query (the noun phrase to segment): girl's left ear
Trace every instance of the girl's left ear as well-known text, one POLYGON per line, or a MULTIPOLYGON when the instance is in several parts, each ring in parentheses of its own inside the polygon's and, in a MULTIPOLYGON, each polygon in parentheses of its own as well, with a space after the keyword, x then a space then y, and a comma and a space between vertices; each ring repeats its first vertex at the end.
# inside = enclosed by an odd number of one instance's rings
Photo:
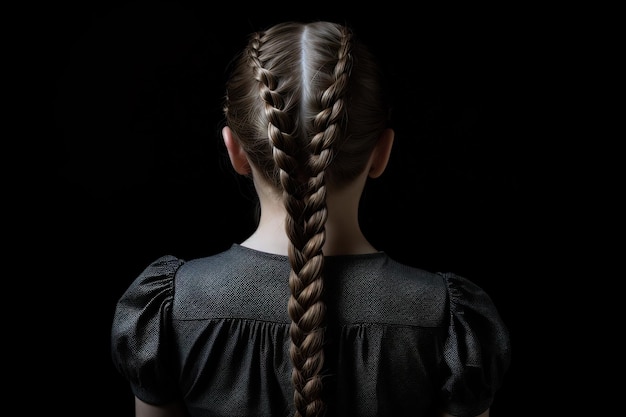
POLYGON ((386 128, 381 134, 370 157, 370 167, 368 176, 371 178, 377 178, 384 172, 389 161, 395 134, 394 130, 391 128, 386 128))
POLYGON ((231 129, 226 125, 222 130, 222 134, 225 145, 227 149, 231 164, 237 173, 243 175, 247 175, 251 173, 251 168, 245 152, 238 141, 236 139, 231 129))

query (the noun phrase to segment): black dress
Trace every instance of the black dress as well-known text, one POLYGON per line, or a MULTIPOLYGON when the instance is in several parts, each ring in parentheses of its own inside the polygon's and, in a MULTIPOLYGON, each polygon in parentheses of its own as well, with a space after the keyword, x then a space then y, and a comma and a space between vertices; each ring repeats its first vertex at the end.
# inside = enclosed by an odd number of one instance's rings
MULTIPOLYGON (((129 380, 133 393, 145 402, 158 405, 183 400, 191 416, 293 416, 289 331, 290 319, 287 312, 289 264, 288 257, 258 251, 235 244, 230 249, 212 256, 186 261, 167 255, 150 264, 118 301, 112 324, 112 358, 117 369, 129 380)), ((439 409, 458 416, 475 416, 490 406, 510 363, 510 341, 508 331, 489 296, 469 280, 453 274, 434 273, 401 264, 381 252, 367 255, 331 256, 326 258, 324 295, 327 305, 324 387, 329 416, 431 416, 439 409)))

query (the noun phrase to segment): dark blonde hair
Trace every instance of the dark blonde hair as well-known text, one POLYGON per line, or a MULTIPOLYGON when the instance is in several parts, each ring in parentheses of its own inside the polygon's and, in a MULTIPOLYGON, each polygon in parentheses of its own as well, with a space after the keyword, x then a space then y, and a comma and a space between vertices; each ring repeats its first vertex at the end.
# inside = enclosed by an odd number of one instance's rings
POLYGON ((326 308, 323 298, 323 288, 325 224, 327 218, 326 185, 339 189, 362 173, 379 136, 388 125, 389 109, 382 83, 382 73, 373 56, 347 26, 330 22, 318 21, 308 23, 285 22, 251 35, 247 46, 235 60, 227 84, 224 110, 227 124, 264 180, 282 192, 287 214, 286 231, 290 241, 289 254, 292 269, 289 280, 291 294, 287 308, 292 321, 290 329, 291 344, 290 353, 293 366, 294 401, 297 416, 317 416, 325 411, 322 392, 324 330, 326 308))

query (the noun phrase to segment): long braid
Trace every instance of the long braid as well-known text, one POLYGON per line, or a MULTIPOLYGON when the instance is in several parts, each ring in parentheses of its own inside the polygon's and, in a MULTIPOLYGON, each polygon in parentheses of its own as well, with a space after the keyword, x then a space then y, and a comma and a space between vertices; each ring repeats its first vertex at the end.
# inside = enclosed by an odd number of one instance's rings
POLYGON ((322 416, 326 410, 323 392, 326 307, 323 297, 324 287, 324 260, 323 247, 326 239, 327 203, 327 183, 339 187, 362 173, 378 137, 386 123, 386 109, 381 98, 376 67, 367 51, 354 40, 351 31, 346 27, 325 22, 302 24, 292 22, 276 26, 253 35, 228 84, 225 111, 228 123, 236 133, 257 172, 274 187, 281 191, 286 213, 285 228, 289 241, 288 253, 291 266, 289 285, 291 293, 287 307, 291 322, 289 331, 291 342, 289 352, 292 364, 293 399, 296 417, 322 416), (358 55, 358 68, 354 66, 353 55, 358 55), (352 73, 358 70, 357 79, 350 80, 352 73))
POLYGON ((285 228, 290 241, 289 256, 292 268, 289 279, 291 294, 288 304, 288 312, 292 320, 290 331, 291 342, 290 355, 293 366, 292 376, 296 417, 321 415, 326 410, 322 398, 322 372, 324 364, 324 324, 326 308, 323 298, 323 277, 324 259, 322 250, 325 240, 325 224, 327 217, 325 171, 333 157, 332 146, 339 133, 338 123, 344 116, 344 103, 342 99, 346 89, 351 64, 349 52, 349 36, 345 35, 338 53, 338 61, 333 71, 332 84, 316 98, 319 111, 313 119, 313 137, 307 149, 297 148, 298 141, 293 136, 293 120, 285 110, 285 101, 278 91, 278 81, 272 73, 264 68, 259 55, 263 37, 259 34, 251 39, 248 54, 256 79, 259 83, 259 93, 265 104, 265 114, 268 121, 267 134, 273 149, 273 157, 280 171, 280 178, 287 215, 285 228))
POLYGON ((343 96, 346 90, 348 76, 351 65, 349 50, 349 35, 345 33, 339 50, 338 61, 333 72, 333 83, 317 97, 321 111, 313 118, 313 130, 314 134, 309 146, 310 153, 307 165, 309 175, 306 200, 304 211, 304 232, 306 244, 300 251, 293 245, 294 256, 290 255, 293 259, 302 261, 300 272, 294 267, 290 280, 292 295, 289 301, 289 313, 292 318, 290 332, 292 340, 291 355, 294 364, 293 379, 296 387, 302 386, 302 390, 296 393, 294 398, 300 414, 304 416, 315 416, 323 414, 325 407, 322 401, 322 371, 324 363, 324 324, 326 308, 322 298, 324 261, 322 249, 325 239, 325 225, 327 217, 325 169, 333 159, 333 145, 340 133, 339 122, 344 118, 345 110, 343 96), (298 402, 302 402, 302 407, 298 407, 298 402), (306 412, 301 411, 306 405, 306 412))
MULTIPOLYGON (((298 416, 315 416, 323 414, 325 406, 322 400, 322 371, 324 363, 324 324, 326 309, 322 296, 324 260, 322 249, 325 239, 325 226, 327 215, 325 170, 333 158, 333 146, 339 133, 338 123, 344 116, 344 103, 342 99, 345 93, 350 66, 349 43, 349 36, 344 36, 338 56, 338 62, 333 71, 333 83, 317 97, 317 105, 321 110, 313 119, 313 137, 308 147, 309 152, 307 164, 308 184, 303 216, 304 228, 300 228, 297 222, 288 222, 287 228, 292 244, 290 248, 290 258, 292 262, 292 271, 289 282, 292 294, 289 301, 288 310, 292 320, 290 334, 292 342, 290 354, 294 366, 292 376, 295 388, 294 399, 298 416)), ((289 211, 291 199, 286 197, 285 201, 289 211)))
POLYGON ((292 269, 290 274, 289 283, 292 294, 289 301, 288 310, 292 320, 290 331, 291 343, 290 354, 293 365, 292 379, 294 386, 294 401, 296 409, 296 417, 313 415, 317 415, 321 409, 321 381, 318 376, 323 364, 323 353, 320 341, 323 341, 321 322, 325 308, 321 301, 322 283, 320 279, 321 265, 314 265, 321 260, 321 245, 311 245, 309 241, 310 231, 306 226, 305 213, 308 183, 302 181, 303 173, 303 161, 297 159, 298 151, 295 138, 290 134, 292 120, 284 110, 284 101, 280 94, 276 92, 278 81, 272 73, 264 68, 259 56, 259 51, 262 45, 262 36, 259 34, 251 40, 248 53, 255 77, 259 84, 259 93, 265 104, 265 114, 268 121, 267 134, 273 149, 273 158, 280 171, 280 181, 282 185, 284 202, 287 211, 286 230, 290 241, 289 254, 292 269))

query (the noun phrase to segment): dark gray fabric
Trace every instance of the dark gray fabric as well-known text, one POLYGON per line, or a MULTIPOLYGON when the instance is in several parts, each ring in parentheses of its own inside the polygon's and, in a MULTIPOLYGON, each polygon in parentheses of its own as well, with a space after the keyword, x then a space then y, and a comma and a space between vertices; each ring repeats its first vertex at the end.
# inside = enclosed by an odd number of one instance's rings
MULTIPOLYGON (((213 256, 186 261, 165 255, 147 267, 119 300, 112 324, 112 355, 115 366, 129 381, 136 396, 149 403, 162 404, 182 398, 187 405, 191 416, 293 416, 289 335, 290 320, 287 313, 289 262, 287 257, 260 252, 235 244, 228 250, 213 256)), ((475 416, 491 405, 495 392, 501 385, 510 361, 510 342, 508 332, 488 294, 467 279, 453 274, 433 273, 400 264, 381 252, 367 255, 326 257, 325 293, 327 305, 325 396, 329 405, 328 416, 431 416, 440 408, 458 416, 475 416)))

